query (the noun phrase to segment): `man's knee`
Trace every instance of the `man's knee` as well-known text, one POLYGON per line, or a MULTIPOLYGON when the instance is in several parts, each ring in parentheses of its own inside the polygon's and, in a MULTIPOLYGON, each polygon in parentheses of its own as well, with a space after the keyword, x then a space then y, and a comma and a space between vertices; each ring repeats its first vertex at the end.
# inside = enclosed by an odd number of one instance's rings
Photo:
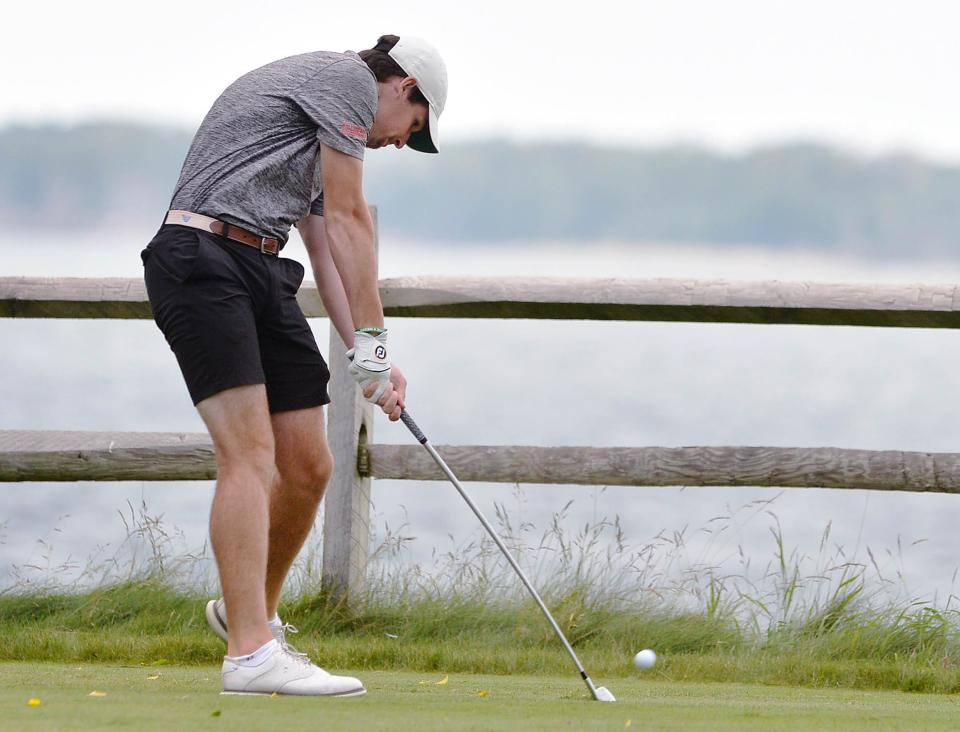
POLYGON ((322 445, 306 462, 304 466, 304 485, 311 487, 319 493, 322 494, 330 480, 333 472, 334 463, 332 454, 326 445, 322 445))
POLYGON ((318 449, 312 450, 307 454, 298 455, 296 459, 290 461, 286 464, 278 466, 281 478, 288 486, 309 495, 319 497, 323 494, 332 475, 334 463, 332 454, 326 445, 322 445, 318 449))
POLYGON ((224 478, 231 476, 241 476, 245 480, 252 480, 260 484, 265 488, 269 488, 276 474, 274 442, 269 438, 251 440, 242 449, 230 450, 220 450, 217 454, 218 476, 224 478))
POLYGON ((275 439, 270 425, 265 388, 260 384, 232 388, 219 393, 199 403, 197 407, 207 426, 213 442, 220 480, 236 475, 245 480, 254 480, 269 485, 275 472, 275 439))

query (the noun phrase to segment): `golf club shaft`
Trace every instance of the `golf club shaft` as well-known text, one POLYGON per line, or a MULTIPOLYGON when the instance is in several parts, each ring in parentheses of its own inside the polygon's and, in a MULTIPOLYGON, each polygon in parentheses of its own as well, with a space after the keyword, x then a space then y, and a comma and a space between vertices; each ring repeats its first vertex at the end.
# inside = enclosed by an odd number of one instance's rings
POLYGON ((467 493, 455 475, 407 412, 404 409, 401 413, 401 419, 416 439, 423 445, 463 498, 511 565, 540 608, 573 661, 594 699, 599 699, 596 688, 569 642, 547 607, 517 562, 491 525, 467 493))

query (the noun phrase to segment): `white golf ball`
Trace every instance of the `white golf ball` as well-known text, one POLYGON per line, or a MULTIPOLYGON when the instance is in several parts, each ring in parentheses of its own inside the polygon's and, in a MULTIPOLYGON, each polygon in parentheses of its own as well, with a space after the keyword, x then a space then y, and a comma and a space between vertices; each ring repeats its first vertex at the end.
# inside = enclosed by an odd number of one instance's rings
POLYGON ((644 670, 652 668, 655 665, 657 657, 655 652, 650 649, 644 649, 636 654, 634 658, 634 663, 637 668, 644 670))

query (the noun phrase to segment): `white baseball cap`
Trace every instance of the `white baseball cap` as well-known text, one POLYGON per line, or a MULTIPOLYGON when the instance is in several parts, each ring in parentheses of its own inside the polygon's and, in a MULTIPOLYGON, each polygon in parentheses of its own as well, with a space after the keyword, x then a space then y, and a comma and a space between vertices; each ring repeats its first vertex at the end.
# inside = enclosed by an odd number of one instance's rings
POLYGON ((421 130, 412 134, 406 143, 409 147, 420 152, 435 153, 439 152, 438 120, 445 106, 448 87, 446 65, 436 49, 429 42, 414 36, 400 36, 396 44, 386 53, 394 59, 407 75, 416 79, 418 87, 428 102, 428 124, 421 130))

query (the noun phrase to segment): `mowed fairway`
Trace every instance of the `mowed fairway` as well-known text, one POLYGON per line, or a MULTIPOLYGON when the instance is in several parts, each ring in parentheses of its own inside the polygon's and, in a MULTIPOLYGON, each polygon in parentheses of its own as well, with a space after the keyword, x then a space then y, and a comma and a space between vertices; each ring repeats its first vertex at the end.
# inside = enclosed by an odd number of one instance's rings
POLYGON ((368 671, 360 673, 370 691, 366 697, 351 699, 318 699, 283 697, 223 697, 218 694, 218 669, 211 667, 121 667, 92 664, 6 664, 0 664, 0 728, 7 730, 178 729, 256 729, 459 730, 519 729, 770 730, 908 730, 957 729, 960 724, 960 697, 886 692, 806 689, 728 684, 698 684, 671 682, 654 676, 605 680, 620 700, 615 705, 588 701, 585 688, 573 677, 451 675, 368 671))

